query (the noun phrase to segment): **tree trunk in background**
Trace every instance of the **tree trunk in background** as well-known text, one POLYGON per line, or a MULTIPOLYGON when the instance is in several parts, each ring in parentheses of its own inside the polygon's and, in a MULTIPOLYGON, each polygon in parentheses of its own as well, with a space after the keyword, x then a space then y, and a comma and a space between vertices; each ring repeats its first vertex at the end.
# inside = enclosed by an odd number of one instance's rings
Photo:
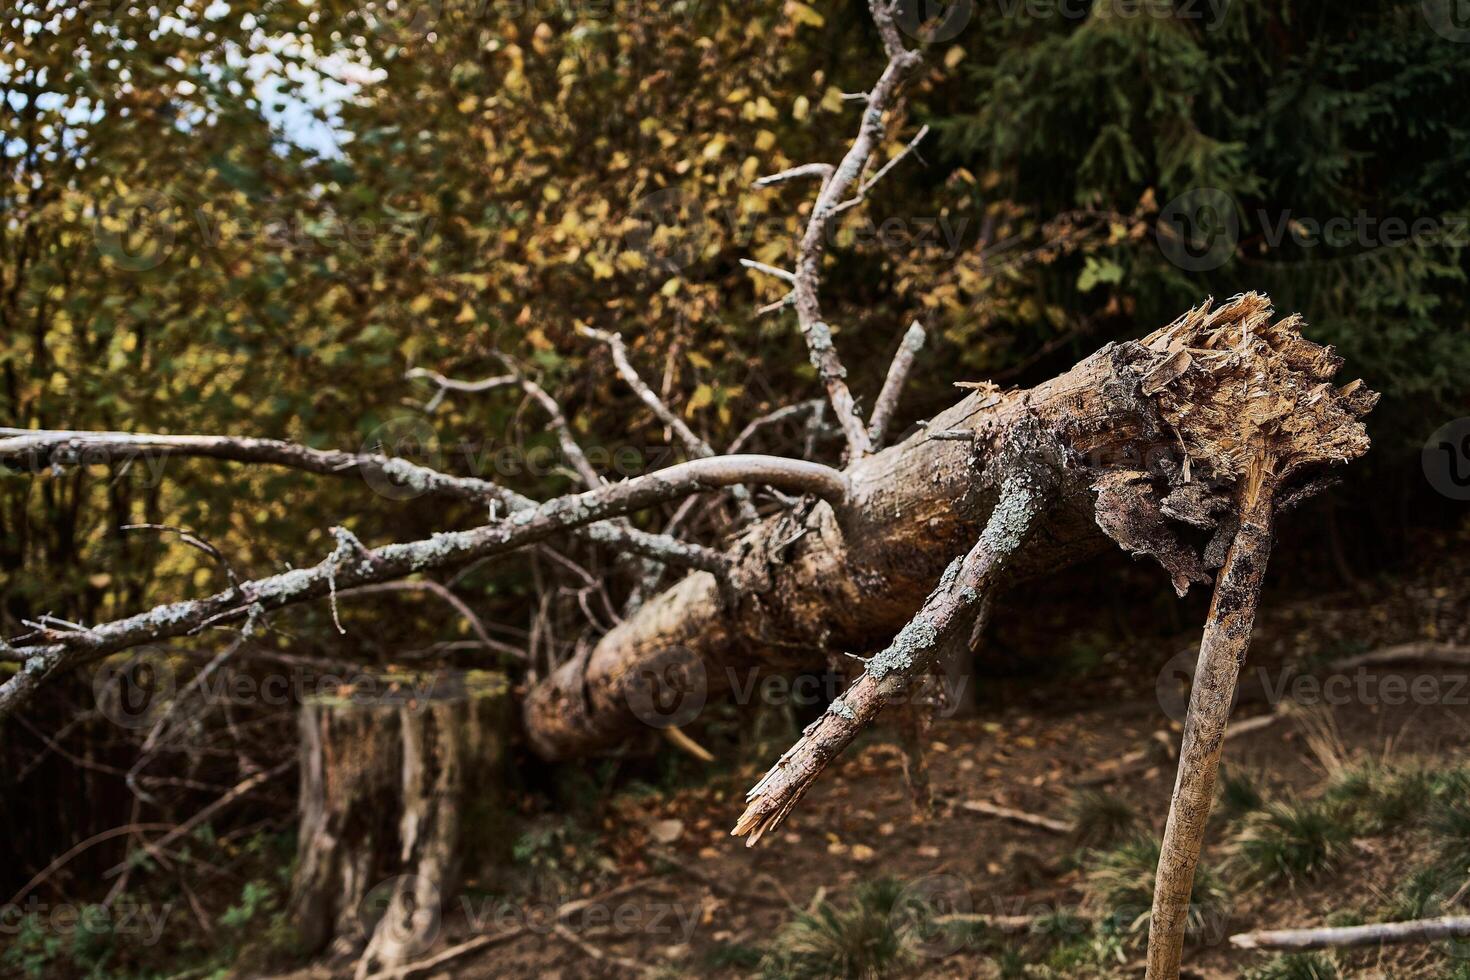
POLYGON ((462 872, 491 857, 494 838, 486 831, 505 825, 503 776, 511 715, 506 685, 500 674, 445 672, 438 674, 379 674, 326 695, 307 698, 301 706, 301 807, 297 867, 289 910, 304 949, 340 961, 360 955, 358 971, 364 975, 404 963, 423 953, 437 936, 443 903, 457 894, 462 872))

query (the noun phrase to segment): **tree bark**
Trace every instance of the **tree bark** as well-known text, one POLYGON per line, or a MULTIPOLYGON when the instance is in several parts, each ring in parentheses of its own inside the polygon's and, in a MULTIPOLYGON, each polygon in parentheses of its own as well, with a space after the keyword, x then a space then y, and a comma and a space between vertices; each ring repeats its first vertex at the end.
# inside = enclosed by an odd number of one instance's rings
MULTIPOLYGON (((1356 458, 1368 448, 1360 419, 1377 398, 1355 381, 1339 389, 1329 383, 1341 362, 1330 350, 1302 339, 1298 317, 1276 321, 1266 297, 1248 293, 1216 308, 1207 303, 1140 341, 1109 345, 1057 378, 1027 391, 976 390, 904 442, 854 462, 844 471, 851 489, 841 518, 825 503, 769 517, 740 538, 728 555, 737 602, 727 606, 710 574, 692 573, 603 637, 588 657, 564 664, 529 692, 523 713, 530 744, 547 760, 568 758, 603 750, 643 729, 691 722, 705 701, 729 689, 756 667, 784 669, 820 664, 827 652, 878 650, 913 615, 950 561, 968 551, 986 523, 1014 443, 1038 432, 1058 446, 1057 472, 1045 522, 1009 567, 1009 583, 1044 574, 1097 551, 1111 538, 1127 550, 1159 559, 1181 593, 1221 564, 1239 516, 1238 492, 1248 464, 1238 440, 1242 401, 1266 397, 1275 416, 1317 447, 1310 461, 1319 467, 1356 458), (1181 532, 1214 534, 1204 547, 1190 546, 1181 532)), ((1305 466, 1282 489, 1286 495, 1308 486, 1305 466)))

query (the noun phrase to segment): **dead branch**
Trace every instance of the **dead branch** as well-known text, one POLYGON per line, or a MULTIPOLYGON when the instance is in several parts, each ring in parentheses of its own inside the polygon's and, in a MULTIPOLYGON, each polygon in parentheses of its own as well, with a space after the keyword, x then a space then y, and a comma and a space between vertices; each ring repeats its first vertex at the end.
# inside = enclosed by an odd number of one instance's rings
POLYGON ((824 403, 816 400, 808 400, 774 410, 753 420, 745 426, 727 448, 726 453, 739 453, 747 443, 761 430, 815 410, 824 403))
POLYGON ((1425 663, 1455 666, 1470 666, 1470 646, 1428 642, 1409 642, 1372 651, 1332 662, 1332 670, 1350 670, 1365 666, 1392 666, 1414 663, 1425 663))
MULTIPOLYGON (((717 456, 710 444, 699 436, 676 414, 658 396, 642 379, 629 360, 625 343, 619 334, 600 330, 579 324, 578 331, 607 345, 619 372, 625 382, 664 425, 671 429, 689 454, 697 459, 717 456)), ((733 486, 732 491, 743 522, 750 523, 759 518, 747 490, 740 486, 733 486)))
POLYGON ((875 402, 868 426, 868 433, 874 449, 882 448, 888 426, 896 409, 905 383, 915 358, 925 343, 926 335, 923 326, 916 321, 907 330, 892 361, 880 393, 875 402))
MULTIPOLYGON (((511 940, 528 932, 530 927, 524 923, 498 932, 476 936, 425 959, 401 965, 386 971, 371 975, 367 980, 402 980, 431 970, 479 951, 511 940)), ((559 923, 592 905, 605 903, 615 897, 658 883, 660 878, 650 876, 626 883, 593 896, 564 903, 555 910, 554 920, 559 923)))
POLYGON ((144 643, 180 636, 219 622, 327 596, 340 588, 383 582, 520 548, 573 528, 616 517, 688 495, 748 482, 764 483, 794 492, 809 493, 843 508, 849 487, 844 474, 819 464, 767 456, 740 455, 688 461, 663 470, 580 494, 554 498, 531 509, 518 511, 505 520, 466 531, 441 532, 428 539, 367 549, 343 528, 334 529, 339 546, 318 565, 246 583, 210 597, 162 605, 149 612, 96 627, 67 631, 44 629, 11 641, 12 647, 32 648, 20 670, 0 687, 0 719, 7 716, 28 699, 43 680, 57 670, 144 643))
MULTIPOLYGON (((159 852, 175 841, 185 836, 236 800, 273 778, 284 773, 297 765, 297 759, 293 757, 286 760, 271 769, 258 772, 242 781, 180 824, 171 827, 164 836, 153 842, 145 842, 145 848, 152 854, 159 852)), ((103 877, 111 877, 121 873, 129 868, 131 862, 125 861, 114 866, 104 873, 103 877)))
POLYGON ((969 800, 959 803, 960 808, 971 812, 1017 823, 1054 833, 1065 835, 1071 835, 1076 829, 1072 823, 980 800, 969 800))
POLYGON ((713 754, 676 726, 672 726, 663 730, 664 738, 680 750, 705 763, 712 763, 716 760, 713 754))
POLYGON ((777 173, 759 178, 754 182, 754 186, 762 188, 773 186, 789 181, 804 178, 819 178, 825 181, 832 173, 834 169, 831 164, 821 163, 810 163, 786 169, 777 173))
MULTIPOLYGON (((278 440, 243 437, 143 434, 114 432, 31 430, 0 427, 0 464, 33 471, 56 466, 119 462, 143 458, 197 457, 280 466, 333 477, 369 477, 421 493, 501 507, 514 513, 534 509, 538 502, 482 478, 453 476, 397 457, 310 448, 278 440)), ((724 564, 716 553, 697 545, 619 525, 598 522, 579 532, 594 542, 682 567, 718 571, 724 564)))
MULTIPOLYGON (((819 298, 822 259, 825 253, 828 229, 832 220, 866 194, 872 182, 862 183, 853 202, 845 199, 867 168, 885 133, 884 113, 893 105, 904 82, 923 60, 918 53, 905 49, 894 20, 894 8, 889 0, 869 0, 870 12, 882 38, 889 61, 879 79, 867 93, 859 131, 839 165, 824 178, 797 249, 791 296, 811 361, 820 376, 839 425, 847 439, 849 459, 858 459, 872 451, 872 441, 857 414, 855 402, 847 385, 845 369, 833 343, 831 327, 823 321, 819 298)), ((825 172, 809 164, 757 182, 765 187, 797 175, 818 175, 825 172)), ((907 153, 907 149, 883 167, 873 179, 881 177, 907 153)))
POLYGON ((1254 950, 1285 950, 1296 951, 1426 942, 1470 936, 1470 916, 1446 916, 1434 918, 1343 927, 1330 927, 1261 931, 1230 936, 1230 943, 1238 948, 1254 950))
POLYGON ((1148 980, 1178 977, 1193 881, 1214 792, 1214 784, 1240 668, 1248 648, 1264 573, 1271 551, 1274 474, 1264 457, 1251 474, 1240 528, 1217 583, 1191 691, 1175 787, 1164 834, 1155 885, 1147 967, 1148 980))
POLYGON ((751 902, 789 908, 795 906, 788 896, 778 896, 739 887, 724 879, 703 871, 696 864, 682 860, 669 851, 656 848, 648 848, 647 852, 656 859, 677 869, 719 894, 746 902, 751 902))
MULTIPOLYGON (((1178 977, 1190 897, 1240 669, 1247 653, 1272 542, 1279 488, 1309 486, 1310 470, 1342 458, 1344 448, 1363 439, 1357 424, 1356 384, 1337 390, 1322 376, 1337 368, 1331 353, 1292 346, 1260 352, 1263 360, 1247 368, 1245 360, 1270 318, 1249 317, 1229 326, 1202 323, 1213 343, 1208 349, 1193 348, 1176 335, 1159 338, 1160 361, 1141 381, 1142 392, 1166 391, 1165 415, 1182 412, 1195 420, 1217 416, 1223 424, 1212 434, 1195 427, 1193 434, 1212 455, 1227 454, 1240 476, 1233 509, 1240 517, 1216 584, 1197 664, 1181 746, 1177 778, 1163 839, 1155 885, 1146 970, 1148 980, 1178 977), (1218 385, 1187 407, 1175 399, 1190 389, 1186 376, 1199 360, 1213 357, 1236 382, 1218 385)), ((1136 548, 1160 532, 1155 513, 1145 506, 1113 528, 1113 537, 1136 548)), ((1179 588, 1201 572, 1185 555, 1165 562, 1179 588)), ((1181 496, 1163 509, 1187 520, 1200 518, 1197 502, 1181 496)), ((1109 486, 1118 491, 1127 483, 1115 479, 1109 486)), ((1183 470, 1188 474, 1191 451, 1183 470)))
POLYGON ((484 648, 511 656, 519 660, 525 660, 527 656, 524 649, 497 640, 489 636, 483 621, 462 599, 451 590, 439 583, 428 579, 417 579, 372 584, 337 591, 338 598, 387 592, 426 592, 439 598, 452 607, 469 625, 484 648))
POLYGON ((953 561, 924 605, 885 649, 868 661, 861 677, 819 717, 746 795, 748 805, 731 834, 747 837, 747 846, 755 845, 767 831, 777 827, 826 767, 874 719, 887 701, 927 668, 943 642, 958 626, 969 627, 967 615, 996 581, 1008 561, 1026 539, 1044 504, 1040 480, 1019 465, 1007 475, 998 501, 978 542, 963 559, 953 561))
POLYGON ((936 917, 933 922, 938 925, 960 924, 967 925, 978 925, 1007 934, 1016 934, 1029 932, 1035 925, 1045 919, 1045 915, 1012 915, 977 913, 954 913, 936 917))
POLYGON ((201 551, 218 564, 231 584, 237 584, 239 579, 233 567, 219 549, 188 528, 152 523, 119 525, 119 531, 150 530, 174 534, 183 542, 201 551))
POLYGON ((578 935, 561 922, 554 922, 551 930, 558 936, 576 948, 591 959, 598 962, 604 961, 615 964, 622 969, 635 973, 642 974, 648 972, 648 967, 636 960, 601 950, 578 935))
POLYGON ((559 445, 563 454, 588 489, 594 489, 605 483, 593 467, 578 443, 559 403, 538 384, 522 375, 516 369, 515 377, 522 390, 538 403, 548 417, 550 426, 557 436, 559 445))

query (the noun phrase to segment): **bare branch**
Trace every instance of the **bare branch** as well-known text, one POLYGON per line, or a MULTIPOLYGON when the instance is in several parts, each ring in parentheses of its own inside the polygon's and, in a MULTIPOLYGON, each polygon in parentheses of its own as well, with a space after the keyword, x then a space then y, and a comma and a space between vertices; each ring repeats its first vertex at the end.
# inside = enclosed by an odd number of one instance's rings
POLYGON ((1147 980, 1164 980, 1179 974, 1193 882, 1212 801, 1217 772, 1240 669, 1248 650, 1264 575, 1271 551, 1274 508, 1274 464, 1262 455, 1247 475, 1239 529, 1218 576, 1192 685, 1180 752, 1178 772, 1160 850, 1150 922, 1146 974, 1147 980))
POLYGON ((967 613, 974 611, 1028 535, 1043 504, 1040 485, 1022 468, 1006 477, 999 499, 978 542, 967 555, 952 562, 917 614, 902 628, 888 647, 868 661, 862 676, 816 721, 747 794, 747 807, 731 834, 747 837, 747 847, 756 844, 766 832, 778 826, 823 771, 879 713, 888 700, 927 668, 943 644, 958 629, 968 628, 971 620, 967 613))
MULTIPOLYGON (((620 374, 628 385, 661 422, 673 431, 688 453, 697 458, 708 458, 716 455, 712 447, 692 430, 679 416, 670 410, 658 396, 641 378, 629 360, 625 343, 619 334, 582 325, 578 327, 580 332, 607 345, 620 374)), ((737 486, 731 490, 744 523, 754 522, 759 516, 746 488, 737 486)))
POLYGON ((795 275, 788 271, 758 261, 741 258, 740 263, 743 267, 764 273, 790 283, 795 283, 795 275))
MULTIPOLYGON (((883 43, 886 52, 891 60, 897 60, 914 54, 905 50, 894 16, 897 11, 899 0, 869 0, 869 7, 883 43)), ((872 102, 872 93, 869 93, 869 101, 872 102)))
POLYGON ((201 435, 170 435, 97 431, 37 430, 0 428, 0 464, 35 471, 51 466, 107 463, 145 458, 198 457, 282 466, 322 475, 339 476, 371 475, 415 490, 480 502, 495 501, 513 509, 524 498, 491 482, 470 477, 455 477, 402 459, 385 455, 314 449, 274 439, 201 435))
POLYGON ((824 404, 818 400, 808 400, 772 411, 753 420, 740 432, 727 448, 727 452, 732 454, 740 452, 745 445, 759 430, 818 409, 824 404))
POLYGON ((916 320, 907 330, 892 361, 883 386, 875 403, 868 425, 868 433, 875 450, 882 447, 888 426, 897 407, 903 388, 916 356, 923 346, 926 338, 925 329, 916 320))
POLYGON ((1046 816, 996 804, 982 800, 965 800, 958 805, 966 811, 1022 824, 1050 832, 1064 835, 1073 833, 1076 829, 1074 824, 1046 816))
POLYGON ((404 376, 409 379, 427 379, 432 381, 438 386, 436 392, 424 406, 424 410, 431 413, 438 408, 449 390, 469 393, 478 393, 517 383, 517 376, 511 375, 489 377, 473 381, 466 381, 449 378, 437 372, 423 368, 412 368, 404 376))
MULTIPOLYGON (((117 462, 143 458, 196 457, 274 465, 335 477, 370 476, 414 491, 472 502, 502 506, 513 513, 535 509, 537 502, 500 485, 479 478, 454 476, 392 456, 315 449, 277 440, 242 437, 0 428, 0 464, 36 471, 51 466, 117 462)), ((714 571, 724 567, 723 559, 715 551, 667 537, 613 524, 593 524, 579 532, 591 541, 679 566, 714 571)))
POLYGON ((1414 942, 1432 942, 1444 939, 1470 936, 1470 916, 1444 916, 1435 918, 1352 926, 1262 931, 1239 934, 1230 937, 1231 944, 1241 949, 1284 950, 1294 951, 1369 946, 1414 942))
POLYGON ((475 381, 460 381, 424 368, 411 369, 405 376, 409 378, 427 378, 439 385, 439 393, 425 408, 431 411, 446 390, 476 393, 513 385, 519 387, 537 403, 549 417, 549 425, 556 434, 563 454, 588 489, 594 489, 603 483, 578 443, 558 402, 538 384, 525 376, 507 356, 496 355, 512 373, 475 381))
POLYGON ((838 214, 862 203, 875 185, 901 161, 916 150, 917 146, 929 132, 929 125, 924 125, 906 146, 869 178, 863 181, 853 197, 835 206, 832 214, 838 214))
POLYGON ((426 579, 417 579, 371 584, 337 591, 338 598, 395 591, 408 592, 426 592, 439 598, 451 606, 470 626, 481 645, 487 649, 506 654, 521 660, 527 659, 524 650, 490 637, 482 620, 461 597, 440 583, 426 579))
POLYGON ((794 306, 795 300, 795 296, 793 292, 789 292, 780 299, 761 306, 756 309, 756 315, 762 316, 779 311, 789 306, 794 306))
MULTIPOLYGON (((619 545, 644 557, 643 581, 660 574, 665 566, 691 567, 710 572, 723 581, 727 574, 727 564, 719 553, 698 545, 681 542, 672 535, 672 527, 662 536, 649 535, 633 528, 624 519, 605 525, 594 525, 587 530, 593 539, 619 545)), ((549 424, 557 435, 561 449, 588 489, 595 489, 604 483, 580 447, 558 402, 537 383, 524 376, 508 357, 497 355, 513 373, 508 377, 539 404, 549 417, 549 424)), ((482 382, 454 382, 437 373, 417 369, 421 374, 460 390, 483 390, 498 386, 482 382)), ((630 600, 634 609, 640 601, 643 590, 636 588, 630 600)))
POLYGON ((809 163, 790 168, 758 179, 754 182, 754 186, 763 188, 798 179, 816 177, 825 181, 833 172, 834 168, 831 164, 821 163, 809 163))
POLYGON ((171 525, 145 523, 121 525, 118 529, 122 531, 143 530, 151 530, 175 534, 185 543, 203 552, 219 565, 232 585, 238 584, 238 577, 230 564, 219 549, 189 529, 171 525))
POLYGON ((47 629, 11 641, 12 646, 31 650, 16 674, 0 686, 0 720, 27 700, 43 680, 60 668, 148 642, 175 637, 260 610, 266 611, 326 596, 338 589, 393 580, 418 572, 510 551, 572 529, 693 494, 746 482, 768 484, 783 490, 817 495, 843 511, 849 488, 845 474, 819 464, 768 456, 742 455, 688 461, 656 472, 580 494, 556 498, 515 513, 505 520, 465 531, 441 532, 427 539, 367 549, 343 528, 335 528, 339 546, 319 564, 247 583, 207 598, 162 605, 147 613, 71 633, 47 629))
POLYGON ((537 383, 520 375, 519 380, 520 387, 537 402, 549 417, 549 424, 557 436, 561 450, 588 489, 595 489, 604 482, 581 449, 559 404, 537 383))
MULTIPOLYGON (((869 8, 882 37, 890 61, 868 94, 859 132, 838 166, 823 183, 798 246, 792 295, 800 327, 808 348, 810 360, 820 376, 848 445, 848 455, 855 460, 869 453, 873 447, 866 428, 857 416, 855 403, 845 379, 847 374, 833 343, 831 327, 823 320, 819 298, 822 259, 826 248, 828 224, 849 205, 840 204, 867 167, 885 131, 883 115, 890 108, 902 84, 921 61, 919 54, 904 49, 893 16, 893 9, 886 0, 869 0, 869 8)), ((864 184, 858 189, 861 196, 871 184, 864 184)))
POLYGON ((468 381, 450 378, 435 371, 424 368, 413 368, 406 372, 405 377, 409 379, 426 379, 431 381, 443 390, 450 390, 467 393, 478 393, 515 384, 521 379, 515 374, 490 377, 472 381, 468 381))

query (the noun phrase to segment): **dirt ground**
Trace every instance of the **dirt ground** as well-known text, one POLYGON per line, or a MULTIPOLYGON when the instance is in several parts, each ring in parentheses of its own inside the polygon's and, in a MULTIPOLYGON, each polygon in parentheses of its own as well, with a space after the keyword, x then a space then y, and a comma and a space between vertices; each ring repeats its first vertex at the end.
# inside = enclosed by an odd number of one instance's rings
MULTIPOLYGON (((1068 836, 965 810, 963 800, 982 800, 1062 819, 1076 789, 1090 784, 1126 800, 1155 834, 1162 831, 1180 728, 1161 708, 1184 689, 1162 666, 1197 642, 1197 630, 1185 630, 1088 654, 1096 662, 1080 679, 989 683, 977 717, 937 721, 928 757, 939 813, 925 821, 916 820, 891 728, 881 728, 832 766, 782 828, 751 849, 728 834, 767 758, 725 769, 697 784, 670 792, 614 794, 598 806, 598 845, 606 854, 604 866, 584 882, 564 881, 528 901, 498 909, 472 893, 446 910, 437 952, 473 936, 520 926, 523 932, 422 974, 469 978, 627 976, 652 969, 667 976, 749 976, 758 972, 750 961, 794 914, 822 896, 840 901, 863 881, 889 875, 911 892, 942 886, 973 914, 1031 915, 1079 910, 1082 877, 1068 836), (595 900, 561 932, 547 927, 547 912, 561 903, 585 897, 595 900)), ((1397 760, 1463 765, 1470 732, 1465 669, 1414 666, 1376 669, 1342 704, 1305 706, 1227 744, 1226 765, 1253 777, 1271 796, 1310 797, 1340 761, 1397 760), (1420 684, 1433 698, 1401 697, 1390 673, 1420 684)), ((1268 715, 1284 669, 1409 641, 1470 643, 1470 575, 1463 564, 1441 563, 1410 582, 1375 588, 1371 598, 1351 588, 1306 600, 1266 603, 1234 719, 1268 715)), ((1291 885, 1235 892, 1225 921, 1186 953, 1186 977, 1235 978, 1270 956, 1234 949, 1227 936, 1253 929, 1322 925, 1335 912, 1379 909, 1406 876, 1415 857, 1413 838, 1391 833, 1356 839, 1332 872, 1291 885)), ((1338 960, 1343 976, 1444 977, 1454 964, 1442 945, 1365 951, 1338 960)), ((994 948, 947 940, 924 945, 905 975, 932 977, 1000 976, 994 948)), ((1116 975, 1142 975, 1142 948, 1133 948, 1116 965, 1116 975)), ((1220 821, 1213 820, 1206 862, 1222 847, 1220 821)))

